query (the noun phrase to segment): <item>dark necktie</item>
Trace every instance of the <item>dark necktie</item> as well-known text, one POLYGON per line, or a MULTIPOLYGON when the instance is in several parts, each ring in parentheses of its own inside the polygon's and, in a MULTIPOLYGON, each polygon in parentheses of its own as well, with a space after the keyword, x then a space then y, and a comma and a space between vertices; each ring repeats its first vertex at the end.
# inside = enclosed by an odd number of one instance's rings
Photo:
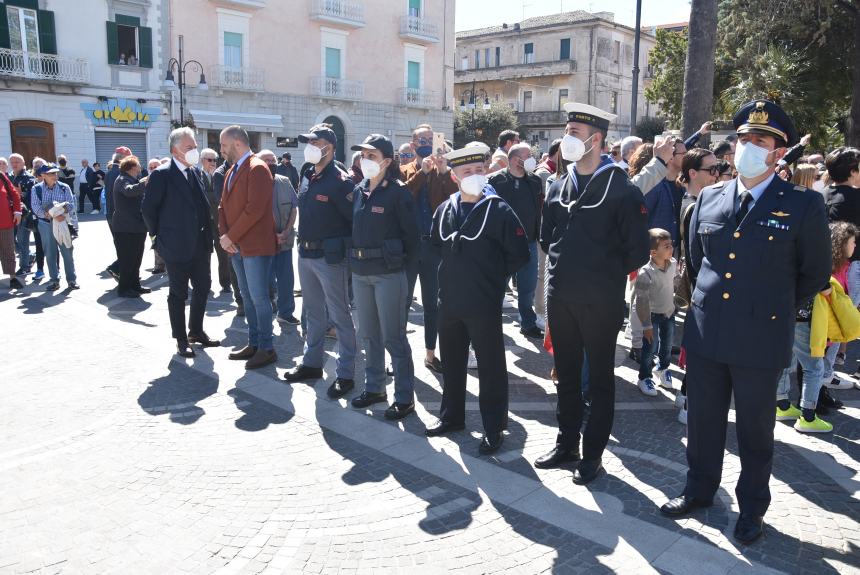
POLYGON ((740 206, 738 211, 736 215, 736 225, 739 226, 749 211, 753 198, 749 191, 743 191, 740 195, 740 206))

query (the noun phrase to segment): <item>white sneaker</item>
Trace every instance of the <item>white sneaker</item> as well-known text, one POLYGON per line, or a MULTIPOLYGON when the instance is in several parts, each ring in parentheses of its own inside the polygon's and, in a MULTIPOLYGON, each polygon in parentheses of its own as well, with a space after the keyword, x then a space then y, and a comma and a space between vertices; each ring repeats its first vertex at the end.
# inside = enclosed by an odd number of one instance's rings
POLYGON ((678 416, 677 418, 679 423, 686 425, 687 425, 687 411, 686 409, 682 409, 678 411, 678 416))
POLYGON ((653 379, 649 378, 644 379, 640 379, 638 382, 638 386, 640 390, 644 395, 649 396, 657 396, 658 392, 655 386, 653 379))
POLYGON ((470 347, 469 352, 469 356, 467 366, 468 369, 477 369, 478 367, 478 363, 475 355, 473 350, 470 347))
POLYGON ((672 390, 673 388, 673 382, 671 374, 668 370, 655 370, 655 379, 660 386, 667 389, 672 390))
POLYGON ((843 381, 837 377, 833 377, 831 381, 824 384, 827 387, 831 389, 844 390, 850 389, 855 385, 849 381, 843 381))
POLYGON ((96 215, 100 213, 100 211, 95 209, 90 212, 90 215, 96 215))
POLYGON ((537 314, 536 324, 541 330, 545 330, 546 328, 546 323, 544 315, 540 314, 537 314))
POLYGON ((686 396, 682 395, 679 391, 676 395, 675 400, 675 406, 679 408, 680 409, 684 409, 684 408, 686 404, 686 396))

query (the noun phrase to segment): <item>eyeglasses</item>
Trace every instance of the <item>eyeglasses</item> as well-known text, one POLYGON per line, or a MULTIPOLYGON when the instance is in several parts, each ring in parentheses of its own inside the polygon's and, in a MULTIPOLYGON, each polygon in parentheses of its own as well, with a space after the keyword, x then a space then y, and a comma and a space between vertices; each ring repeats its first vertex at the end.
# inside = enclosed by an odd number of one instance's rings
POLYGON ((212 163, 216 163, 218 161, 214 158, 203 158, 203 161, 212 163))
POLYGON ((700 168, 695 170, 698 171, 704 171, 708 172, 711 176, 717 176, 720 172, 720 167, 716 165, 705 168, 700 168))

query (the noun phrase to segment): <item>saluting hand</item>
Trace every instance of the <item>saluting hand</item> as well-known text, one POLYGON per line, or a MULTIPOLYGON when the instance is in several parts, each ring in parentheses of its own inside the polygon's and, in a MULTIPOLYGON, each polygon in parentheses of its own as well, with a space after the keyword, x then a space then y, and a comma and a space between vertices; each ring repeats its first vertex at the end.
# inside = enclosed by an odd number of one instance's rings
POLYGON ((811 141, 812 134, 805 134, 800 140, 800 144, 805 147, 808 146, 811 141))

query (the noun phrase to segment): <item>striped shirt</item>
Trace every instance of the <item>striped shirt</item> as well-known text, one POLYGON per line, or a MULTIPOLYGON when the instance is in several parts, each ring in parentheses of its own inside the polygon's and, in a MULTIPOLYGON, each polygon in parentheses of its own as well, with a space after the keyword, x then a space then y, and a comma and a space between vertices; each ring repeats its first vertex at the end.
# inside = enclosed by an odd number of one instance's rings
POLYGON ((39 183, 33 187, 31 194, 32 211, 37 218, 44 219, 48 218, 46 211, 52 207, 56 203, 68 202, 67 213, 67 220, 69 217, 74 228, 78 228, 78 222, 77 213, 75 207, 75 200, 71 189, 65 184, 58 181, 52 188, 48 188, 44 182, 39 183), (41 202, 39 199, 39 194, 41 194, 41 202))

